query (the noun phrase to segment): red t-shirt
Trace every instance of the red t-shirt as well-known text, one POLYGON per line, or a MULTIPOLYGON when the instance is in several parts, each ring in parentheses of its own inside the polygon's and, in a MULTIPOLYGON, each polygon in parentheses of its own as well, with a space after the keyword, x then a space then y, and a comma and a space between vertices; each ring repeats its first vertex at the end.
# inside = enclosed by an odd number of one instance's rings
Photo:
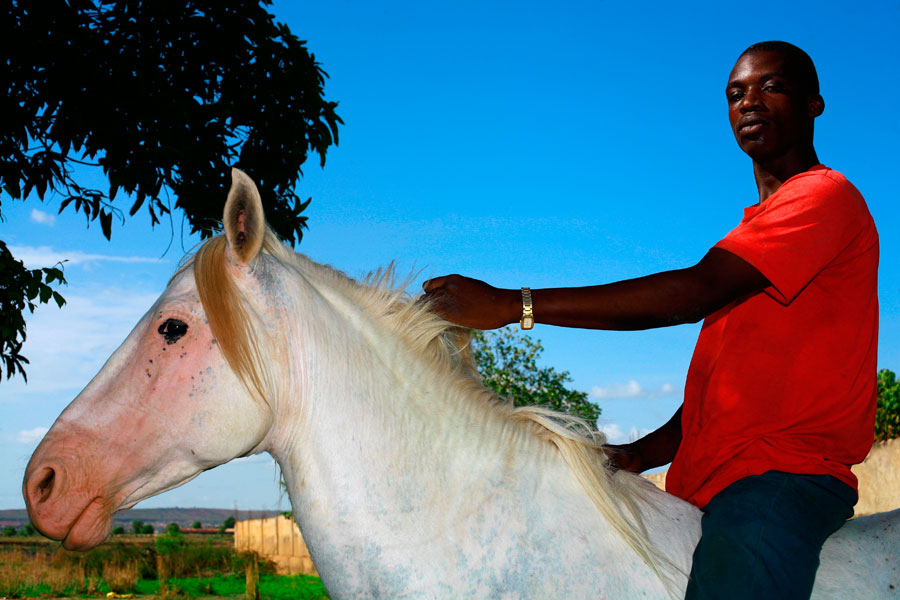
POLYGON ((686 380, 682 418, 682 441, 667 476, 666 489, 702 508, 720 491, 739 479, 773 470, 805 474, 829 474, 857 489, 857 481, 849 467, 863 460, 872 446, 876 392, 878 235, 862 195, 840 173, 819 165, 788 180, 767 200, 746 209, 742 222, 715 246, 743 258, 761 272, 771 284, 765 291, 738 300, 705 318, 686 380))

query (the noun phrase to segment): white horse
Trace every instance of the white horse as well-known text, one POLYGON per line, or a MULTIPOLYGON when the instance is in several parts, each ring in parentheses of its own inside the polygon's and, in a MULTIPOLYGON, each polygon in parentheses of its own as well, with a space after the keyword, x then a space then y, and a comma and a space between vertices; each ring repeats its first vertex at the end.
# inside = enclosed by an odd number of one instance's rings
MULTIPOLYGON (((460 332, 390 285, 389 271, 360 284, 285 248, 266 226, 255 184, 236 170, 225 209, 225 234, 205 243, 173 276, 167 289, 97 375, 61 415, 33 455, 25 473, 24 492, 31 520, 41 532, 73 549, 89 549, 107 538, 113 513, 189 480, 204 471, 237 457, 267 451, 278 461, 288 485, 294 514, 325 586, 334 598, 659 598, 682 596, 699 532, 700 511, 632 474, 610 470, 598 439, 576 432, 578 421, 538 409, 517 409, 483 389, 463 349, 460 332)), ((899 593, 900 514, 896 512, 853 520, 826 542, 814 594, 816 598, 882 598, 899 593)))

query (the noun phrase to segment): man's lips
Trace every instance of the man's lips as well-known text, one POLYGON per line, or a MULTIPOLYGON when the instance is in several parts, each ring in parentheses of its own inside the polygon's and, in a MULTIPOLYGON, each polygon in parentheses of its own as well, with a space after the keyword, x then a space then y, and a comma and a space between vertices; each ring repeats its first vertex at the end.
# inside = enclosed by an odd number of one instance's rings
POLYGON ((738 123, 738 132, 743 135, 752 135, 760 132, 768 123, 763 119, 754 118, 738 123))

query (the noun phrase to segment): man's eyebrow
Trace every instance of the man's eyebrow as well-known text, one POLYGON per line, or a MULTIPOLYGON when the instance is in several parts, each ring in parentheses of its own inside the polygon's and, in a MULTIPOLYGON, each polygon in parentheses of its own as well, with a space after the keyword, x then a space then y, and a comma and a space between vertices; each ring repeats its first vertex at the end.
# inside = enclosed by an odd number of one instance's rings
MULTIPOLYGON (((764 82, 774 78, 785 78, 787 77, 785 73, 781 71, 772 72, 766 73, 756 78, 757 81, 762 81, 764 82)), ((745 87, 744 80, 735 79, 728 82, 726 86, 726 90, 735 87, 745 87)))

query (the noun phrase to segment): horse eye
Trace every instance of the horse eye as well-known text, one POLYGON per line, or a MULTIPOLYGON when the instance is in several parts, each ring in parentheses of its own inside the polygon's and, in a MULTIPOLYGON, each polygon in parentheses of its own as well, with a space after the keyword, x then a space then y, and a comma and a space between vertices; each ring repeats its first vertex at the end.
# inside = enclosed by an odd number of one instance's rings
POLYGON ((167 319, 158 327, 158 333, 164 336, 166 343, 170 345, 175 343, 187 333, 188 325, 182 321, 175 319, 167 319))

